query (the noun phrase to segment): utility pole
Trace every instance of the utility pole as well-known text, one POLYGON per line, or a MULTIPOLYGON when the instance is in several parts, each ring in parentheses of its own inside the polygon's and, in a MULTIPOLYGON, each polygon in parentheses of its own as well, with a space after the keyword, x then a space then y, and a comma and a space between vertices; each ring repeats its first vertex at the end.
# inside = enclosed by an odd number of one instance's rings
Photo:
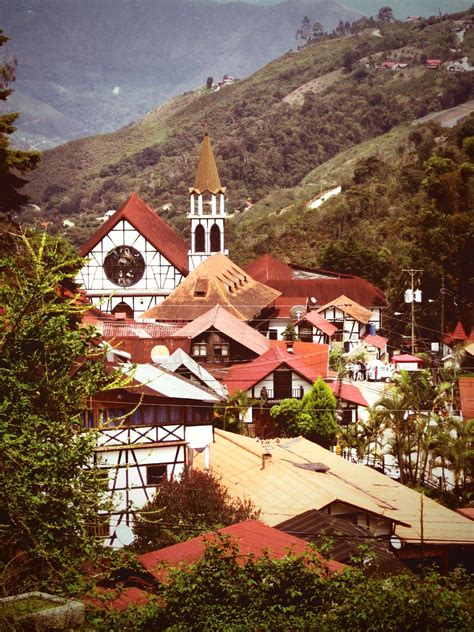
POLYGON ((411 303, 411 351, 413 356, 415 352, 415 302, 421 302, 421 290, 414 290, 414 283, 415 275, 419 273, 421 274, 424 270, 410 269, 402 270, 410 275, 411 283, 410 290, 405 291, 405 302, 411 303))
POLYGON ((443 343, 445 322, 445 278, 443 273, 442 278, 442 282, 440 292, 441 305, 440 324, 440 332, 441 330, 440 337, 441 337, 440 344, 440 355, 442 358, 443 350, 443 343))

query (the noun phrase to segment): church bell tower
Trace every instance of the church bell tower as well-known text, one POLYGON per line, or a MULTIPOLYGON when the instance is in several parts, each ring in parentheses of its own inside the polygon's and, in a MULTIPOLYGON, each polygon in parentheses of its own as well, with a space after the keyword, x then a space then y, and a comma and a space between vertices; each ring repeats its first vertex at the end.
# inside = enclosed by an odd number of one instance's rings
POLYGON ((188 217, 191 222, 190 230, 191 242, 191 247, 188 253, 189 272, 193 271, 200 263, 215 253, 229 254, 225 247, 225 223, 226 217, 225 204, 225 188, 221 185, 208 132, 206 128, 195 178, 194 186, 189 189, 190 197, 190 211, 188 217))

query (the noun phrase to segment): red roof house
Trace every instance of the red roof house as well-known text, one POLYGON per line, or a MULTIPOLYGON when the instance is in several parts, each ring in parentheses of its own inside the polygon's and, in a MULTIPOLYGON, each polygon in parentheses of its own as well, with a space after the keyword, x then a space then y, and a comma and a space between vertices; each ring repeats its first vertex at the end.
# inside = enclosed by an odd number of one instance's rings
POLYGON ((462 415, 464 420, 473 419, 474 417, 474 377, 459 377, 459 389, 461 405, 461 409, 462 415))
MULTIPOLYGON (((207 542, 217 542, 220 535, 229 536, 232 542, 237 545, 240 558, 243 564, 251 556, 258 558, 267 553, 273 559, 279 559, 291 554, 295 555, 307 553, 314 550, 303 540, 254 520, 248 520, 218 530, 168 547, 140 555, 138 559, 145 569, 160 580, 165 580, 167 574, 166 565, 177 566, 187 566, 200 560, 204 553, 207 542)), ((345 565, 332 560, 326 561, 321 560, 328 572, 339 572, 343 570, 345 565)))

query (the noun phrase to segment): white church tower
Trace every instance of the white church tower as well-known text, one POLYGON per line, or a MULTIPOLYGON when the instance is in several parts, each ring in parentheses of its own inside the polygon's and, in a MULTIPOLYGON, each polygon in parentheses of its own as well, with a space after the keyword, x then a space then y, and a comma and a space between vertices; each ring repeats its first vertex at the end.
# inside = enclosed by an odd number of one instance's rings
POLYGON ((190 212, 188 216, 191 222, 190 232, 191 242, 191 247, 188 253, 188 262, 189 272, 193 271, 200 263, 212 255, 218 253, 229 255, 225 247, 225 222, 226 218, 225 203, 225 188, 221 185, 207 128, 202 145, 194 185, 189 191, 190 195, 190 212))

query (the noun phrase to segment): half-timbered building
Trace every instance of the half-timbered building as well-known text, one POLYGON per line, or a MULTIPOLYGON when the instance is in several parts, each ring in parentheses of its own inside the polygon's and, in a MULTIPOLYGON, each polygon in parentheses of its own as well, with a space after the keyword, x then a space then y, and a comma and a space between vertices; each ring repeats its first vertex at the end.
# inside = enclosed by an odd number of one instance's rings
POLYGON ((215 392, 164 369, 147 364, 138 364, 132 370, 131 365, 121 365, 123 372, 134 374, 128 387, 100 393, 93 397, 87 412, 87 425, 98 430, 96 456, 98 465, 107 472, 114 509, 111 519, 105 526, 107 536, 106 545, 121 546, 117 530, 122 524, 132 528, 134 512, 152 499, 163 477, 173 478, 180 475, 185 466, 192 464, 194 451, 204 452, 208 459, 209 447, 213 440, 213 406, 225 399, 215 392))

